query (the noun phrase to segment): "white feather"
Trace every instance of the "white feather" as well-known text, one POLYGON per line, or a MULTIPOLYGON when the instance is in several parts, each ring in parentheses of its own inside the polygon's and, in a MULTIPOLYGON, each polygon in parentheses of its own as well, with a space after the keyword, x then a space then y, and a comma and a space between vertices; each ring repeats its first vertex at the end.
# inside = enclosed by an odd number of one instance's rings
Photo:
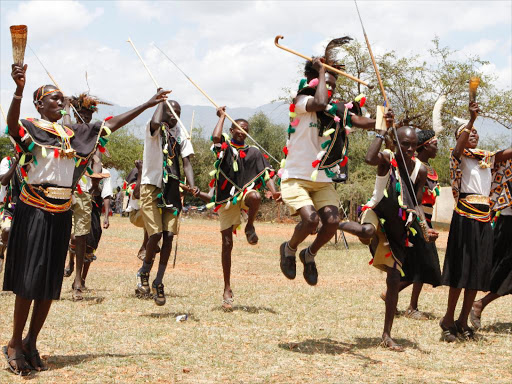
POLYGON ((445 128, 442 125, 441 111, 446 100, 446 96, 445 95, 441 95, 436 102, 432 113, 433 129, 437 136, 441 131, 445 128))

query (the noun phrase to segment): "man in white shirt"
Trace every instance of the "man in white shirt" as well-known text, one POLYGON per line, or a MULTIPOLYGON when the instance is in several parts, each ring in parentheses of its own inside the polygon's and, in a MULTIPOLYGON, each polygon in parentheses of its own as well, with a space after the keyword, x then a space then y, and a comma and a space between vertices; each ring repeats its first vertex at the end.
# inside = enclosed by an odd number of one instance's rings
MULTIPOLYGON (((180 173, 179 160, 181 156, 183 163, 183 168, 188 184, 195 189, 194 176, 190 158, 194 153, 192 145, 185 132, 181 132, 176 119, 166 104, 158 106, 151 120, 147 125, 144 146, 142 174, 140 194, 140 203, 144 225, 149 237, 146 249, 146 255, 142 266, 137 273, 137 294, 146 295, 150 293, 149 282, 149 276, 159 241, 162 237, 162 244, 157 275, 151 286, 151 293, 157 305, 165 305, 163 278, 171 251, 173 235, 178 234, 178 224, 179 216, 182 206, 179 187, 180 183, 180 173)), ((178 117, 181 113, 181 106, 175 101, 169 101, 178 117)))
POLYGON ((336 85, 337 75, 326 71, 321 58, 316 58, 311 62, 306 62, 305 73, 307 86, 301 88, 293 104, 298 124, 294 125, 287 144, 288 153, 282 177, 281 189, 283 201, 289 206, 293 214, 299 214, 302 220, 296 227, 291 239, 280 246, 281 261, 280 265, 283 273, 288 279, 294 279, 296 275, 296 248, 311 234, 316 233, 319 222, 322 221, 322 226, 311 246, 301 251, 299 255, 304 267, 303 276, 308 284, 316 286, 318 278, 315 259, 318 250, 332 238, 336 232, 339 222, 338 208, 339 199, 332 183, 333 172, 319 167, 319 163, 332 151, 337 150, 330 145, 334 138, 329 136, 328 131, 335 131, 330 127, 336 127, 340 135, 345 135, 345 127, 353 126, 366 129, 375 129, 375 121, 349 112, 343 103, 337 104, 332 98, 336 85))

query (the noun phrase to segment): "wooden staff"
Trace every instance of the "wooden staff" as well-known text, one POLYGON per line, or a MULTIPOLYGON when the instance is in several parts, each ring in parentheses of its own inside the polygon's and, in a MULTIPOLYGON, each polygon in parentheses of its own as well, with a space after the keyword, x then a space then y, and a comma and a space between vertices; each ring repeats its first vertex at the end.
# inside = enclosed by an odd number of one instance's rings
MULTIPOLYGON (((358 78, 340 70, 329 65, 323 63, 323 66, 330 71, 335 72, 350 79, 359 83, 369 88, 369 89, 373 89, 375 87, 358 78)), ((284 36, 279 35, 275 37, 275 45, 279 48, 286 51, 298 56, 309 61, 313 61, 313 58, 309 57, 291 49, 285 47, 279 44, 279 40, 284 38, 284 36)))
MULTIPOLYGON (((218 110, 219 106, 208 94, 187 75, 168 55, 162 50, 157 46, 153 44, 180 72, 208 99, 218 110)), ((264 152, 277 163, 281 163, 274 157, 264 148, 250 135, 225 111, 224 114, 232 123, 235 126, 240 130, 260 148, 264 152)))
MULTIPOLYGON (((135 46, 133 42, 129 37, 127 41, 129 43, 130 43, 134 50, 137 55, 147 71, 154 83, 157 89, 159 89, 160 88, 156 80, 149 69, 141 56, 135 46)), ((190 136, 188 132, 180 118, 176 113, 168 100, 165 101, 170 110, 178 122, 182 131, 186 134, 187 139, 190 139, 190 136)))

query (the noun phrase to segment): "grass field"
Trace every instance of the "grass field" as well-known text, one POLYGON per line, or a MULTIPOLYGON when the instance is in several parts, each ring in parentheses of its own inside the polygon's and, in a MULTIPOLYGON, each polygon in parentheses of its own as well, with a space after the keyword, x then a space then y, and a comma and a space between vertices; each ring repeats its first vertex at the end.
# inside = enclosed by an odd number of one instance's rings
MULTIPOLYGON (((351 237, 349 252, 330 243, 318 256, 319 284, 315 287, 308 286, 302 278, 302 268, 299 262, 297 279, 289 281, 279 272, 278 245, 290 235, 293 228, 291 224, 258 223, 259 245, 249 246, 242 234, 235 239, 232 280, 235 297, 235 309, 231 314, 220 310, 223 288, 220 261, 220 236, 217 222, 197 219, 183 221, 176 269, 169 268, 164 281, 168 298, 166 306, 158 307, 150 300, 141 300, 134 297, 135 273, 139 264, 136 253, 143 235, 127 219, 113 218, 110 229, 106 230, 87 282, 90 291, 83 302, 71 302, 70 279, 65 279, 61 300, 54 303, 47 322, 40 335, 39 349, 50 370, 27 378, 34 383, 209 383, 216 382, 239 383, 512 383, 512 297, 501 298, 486 309, 478 341, 450 344, 440 342, 439 319, 446 305, 447 289, 426 287, 420 298, 420 309, 430 313, 431 320, 417 321, 398 316, 393 327, 394 337, 408 348, 405 353, 393 353, 379 346, 383 323, 384 305, 379 296, 385 285, 385 276, 369 265, 370 253, 351 237), (177 323, 175 317, 187 313, 188 321, 177 323)), ((14 295, 3 291, 0 295, 1 326, 0 336, 4 345, 10 338, 14 295)), ((0 383, 17 383, 25 381, 2 369, 0 373, 0 383)), ((408 288, 400 298, 399 309, 406 309, 410 293, 408 288)), ((442 258, 447 237, 444 233, 438 243, 442 258)))

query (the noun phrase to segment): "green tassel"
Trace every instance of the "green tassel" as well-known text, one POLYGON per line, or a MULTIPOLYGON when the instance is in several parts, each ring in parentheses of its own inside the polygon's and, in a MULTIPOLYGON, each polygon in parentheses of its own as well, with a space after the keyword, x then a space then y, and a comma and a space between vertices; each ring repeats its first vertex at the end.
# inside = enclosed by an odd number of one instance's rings
POLYGON ((89 175, 92 175, 94 173, 92 169, 91 168, 87 166, 86 170, 89 175))
POLYGON ((157 196, 157 198, 161 199, 162 197, 162 193, 159 193, 157 196))
POLYGON ((306 85, 307 83, 307 79, 304 78, 300 80, 299 85, 299 91, 303 89, 306 85))
POLYGON ((399 182, 397 182, 396 185, 396 192, 400 193, 401 191, 401 186, 399 182))
POLYGON ((325 142, 321 144, 322 149, 326 149, 331 143, 331 140, 329 140, 325 141, 325 142))
POLYGON ((68 113, 64 110, 61 110, 60 112, 62 116, 66 115, 68 113))
POLYGON ((346 116, 345 122, 345 126, 351 128, 352 126, 351 115, 349 112, 346 116))
POLYGON ((173 213, 174 216, 178 216, 178 211, 176 208, 173 213))
POLYGON ((325 169, 325 174, 326 172, 327 177, 332 178, 336 176, 336 174, 328 169, 325 169))
POLYGON ((100 144, 104 147, 105 147, 108 141, 108 140, 105 139, 101 137, 99 139, 100 144))
POLYGON ((33 148, 34 148, 35 144, 36 143, 32 142, 28 145, 28 151, 32 152, 33 148))
POLYGON ((214 162, 214 166, 217 170, 218 168, 220 163, 220 159, 219 159, 214 162))
POLYGON ((296 129, 294 128, 290 125, 287 131, 288 134, 291 134, 296 132, 296 129))
POLYGON ((334 115, 336 115, 337 107, 338 109, 337 104, 333 104, 331 108, 329 109, 328 113, 334 115))
POLYGON ((238 195, 236 195, 234 196, 232 202, 233 200, 233 205, 236 205, 237 204, 238 196, 238 195))
POLYGON ((8 126, 6 126, 4 133, 7 135, 9 132, 8 126))
POLYGON ((35 166, 36 165, 37 167, 38 163, 36 156, 33 156, 33 161, 35 166))

